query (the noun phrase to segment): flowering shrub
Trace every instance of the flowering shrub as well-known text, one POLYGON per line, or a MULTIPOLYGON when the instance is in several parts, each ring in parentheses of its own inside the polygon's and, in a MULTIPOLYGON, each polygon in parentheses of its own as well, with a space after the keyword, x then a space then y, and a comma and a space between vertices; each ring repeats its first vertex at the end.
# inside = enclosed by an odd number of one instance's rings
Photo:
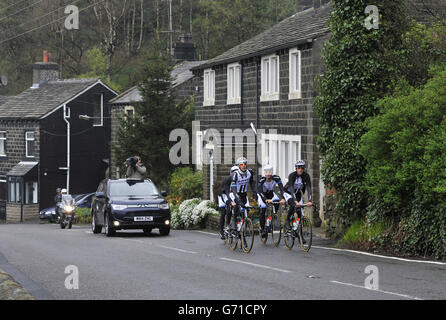
POLYGON ((178 209, 172 212, 172 227, 175 229, 185 229, 194 226, 198 225, 205 219, 207 215, 215 215, 219 213, 214 209, 212 201, 207 200, 203 201, 198 198, 193 198, 182 202, 178 209))

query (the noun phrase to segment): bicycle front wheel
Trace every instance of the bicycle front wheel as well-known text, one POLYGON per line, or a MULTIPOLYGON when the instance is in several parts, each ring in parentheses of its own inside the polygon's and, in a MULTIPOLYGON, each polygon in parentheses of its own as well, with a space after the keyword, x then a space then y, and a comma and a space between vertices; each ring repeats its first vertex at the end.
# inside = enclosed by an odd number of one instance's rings
POLYGON ((309 218, 304 216, 305 217, 302 217, 299 229, 299 240, 301 248, 304 252, 308 252, 310 250, 312 243, 312 226, 311 222, 309 218))
POLYGON ((242 251, 245 253, 249 253, 251 250, 253 246, 254 240, 254 229, 252 221, 250 218, 245 218, 243 223, 242 226, 241 237, 242 251))
POLYGON ((276 214, 275 213, 272 217, 271 226, 271 232, 272 240, 273 242, 276 247, 280 244, 282 233, 281 222, 279 216, 276 214))
POLYGON ((229 248, 234 251, 235 250, 236 250, 238 242, 238 238, 234 229, 232 228, 235 218, 233 215, 231 218, 230 225, 227 242, 229 248))

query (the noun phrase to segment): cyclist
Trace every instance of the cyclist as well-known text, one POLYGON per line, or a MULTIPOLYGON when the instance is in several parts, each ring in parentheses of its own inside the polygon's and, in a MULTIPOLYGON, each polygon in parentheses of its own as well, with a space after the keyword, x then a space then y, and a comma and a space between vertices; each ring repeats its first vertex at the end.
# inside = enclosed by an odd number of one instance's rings
MULTIPOLYGON (((271 203, 274 201, 280 200, 280 204, 284 204, 285 200, 283 196, 284 192, 283 185, 281 179, 278 175, 273 175, 273 167, 270 165, 265 165, 263 170, 265 175, 259 180, 258 187, 257 191, 258 197, 257 197, 260 208, 260 230, 262 238, 265 238, 267 233, 266 231, 265 224, 267 206, 266 203, 271 203), (276 186, 278 186, 280 193, 280 199, 274 191, 276 186)), ((276 211, 277 211, 279 205, 275 203, 276 211)))
MULTIPOLYGON (((249 201, 247 195, 248 183, 253 193, 254 198, 258 198, 257 197, 254 180, 254 175, 252 170, 247 168, 247 158, 242 157, 237 160, 236 164, 239 169, 232 174, 231 190, 230 197, 232 201, 231 203, 234 208, 235 214, 238 214, 241 207, 249 207, 249 201)), ((228 221, 230 221, 232 213, 229 211, 228 217, 228 221)), ((232 227, 235 229, 235 221, 232 227)))
MULTIPOLYGON (((290 227, 290 219, 294 214, 297 209, 298 217, 298 223, 302 216, 302 203, 303 205, 302 196, 307 189, 308 199, 307 206, 312 207, 312 198, 311 179, 308 173, 305 172, 306 164, 304 160, 298 160, 295 164, 296 171, 291 173, 288 178, 288 181, 285 187, 286 192, 285 192, 284 196, 289 206, 286 222, 286 231, 287 233, 291 232, 290 227)), ((305 240, 303 239, 303 240, 305 244, 305 240)))
POLYGON ((232 174, 239 169, 237 166, 233 166, 230 171, 230 175, 223 180, 221 185, 218 191, 218 201, 220 216, 220 236, 223 241, 225 239, 224 230, 225 225, 227 224, 225 220, 228 214, 227 210, 227 206, 231 201, 229 198, 230 191, 232 180, 232 174))

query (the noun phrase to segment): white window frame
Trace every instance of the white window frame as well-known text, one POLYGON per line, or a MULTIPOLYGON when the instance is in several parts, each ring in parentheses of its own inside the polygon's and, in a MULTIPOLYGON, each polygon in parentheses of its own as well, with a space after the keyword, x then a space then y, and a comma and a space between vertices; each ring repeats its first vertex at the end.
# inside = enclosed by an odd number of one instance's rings
POLYGON ((28 152, 28 142, 30 141, 34 141, 34 151, 35 149, 35 131, 26 131, 25 134, 25 144, 26 154, 26 158, 35 158, 35 155, 29 155, 28 152), (32 139, 28 139, 28 133, 33 133, 34 137, 32 139))
POLYGON ((296 160, 301 159, 301 136, 297 135, 268 134, 263 134, 260 141, 262 156, 262 166, 268 164, 273 166, 275 174, 279 175, 282 179, 286 179, 290 173, 294 171, 294 164, 296 160), (288 159, 284 159, 285 151, 284 147, 288 142, 288 159), (269 148, 268 153, 265 147, 269 148), (269 153, 269 159, 267 158, 269 153))
POLYGON ((260 99, 262 101, 276 101, 280 99, 280 56, 276 54, 271 55, 262 57, 261 62, 261 91, 262 91, 260 99), (277 76, 273 77, 273 73, 274 65, 272 62, 276 58, 276 75, 277 76))
POLYGON ((0 143, 3 142, 3 145, 5 153, 4 154, 0 154, 0 157, 7 157, 6 149, 7 133, 6 131, 0 131, 0 134, 4 134, 6 136, 2 137, 0 135, 0 143))
POLYGON ((228 64, 227 69, 227 104, 230 105, 237 104, 241 104, 241 64, 237 62, 237 63, 228 64))
POLYGON ((203 98, 203 106, 214 106, 215 104, 215 70, 210 69, 206 69, 205 71, 204 69, 204 75, 203 79, 204 83, 203 98))
POLYGON ((302 83, 302 61, 301 50, 298 50, 298 48, 294 48, 289 51, 289 100, 298 99, 302 99, 302 89, 301 91, 302 83), (296 59, 297 57, 298 67, 296 65, 296 59), (297 69, 297 74, 296 72, 297 69))
MULTIPOLYGON (((101 120, 100 124, 93 124, 93 127, 102 127, 104 124, 104 96, 101 92, 100 97, 101 95, 100 108, 100 120, 101 120)), ((93 121, 94 123, 94 118, 93 121)))

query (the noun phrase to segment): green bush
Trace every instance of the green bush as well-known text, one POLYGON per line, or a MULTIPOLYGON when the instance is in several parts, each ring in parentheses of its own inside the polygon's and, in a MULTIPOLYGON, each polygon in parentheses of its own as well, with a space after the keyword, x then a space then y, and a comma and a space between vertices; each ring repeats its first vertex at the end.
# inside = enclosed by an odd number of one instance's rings
POLYGON ((391 222, 386 220, 377 222, 369 222, 365 219, 361 219, 356 221, 349 227, 341 240, 340 239, 339 245, 357 249, 374 250, 381 248, 387 248, 391 247, 391 236, 393 228, 391 222))
POLYGON ((179 205, 182 201, 186 199, 197 198, 202 198, 203 194, 203 175, 202 171, 195 171, 189 167, 181 167, 183 168, 178 168, 171 174, 170 179, 170 194, 168 198, 169 202, 173 205, 179 205))
POLYGON ((77 208, 76 209, 76 213, 75 215, 78 223, 85 224, 91 224, 91 209, 89 208, 79 207, 77 208))

